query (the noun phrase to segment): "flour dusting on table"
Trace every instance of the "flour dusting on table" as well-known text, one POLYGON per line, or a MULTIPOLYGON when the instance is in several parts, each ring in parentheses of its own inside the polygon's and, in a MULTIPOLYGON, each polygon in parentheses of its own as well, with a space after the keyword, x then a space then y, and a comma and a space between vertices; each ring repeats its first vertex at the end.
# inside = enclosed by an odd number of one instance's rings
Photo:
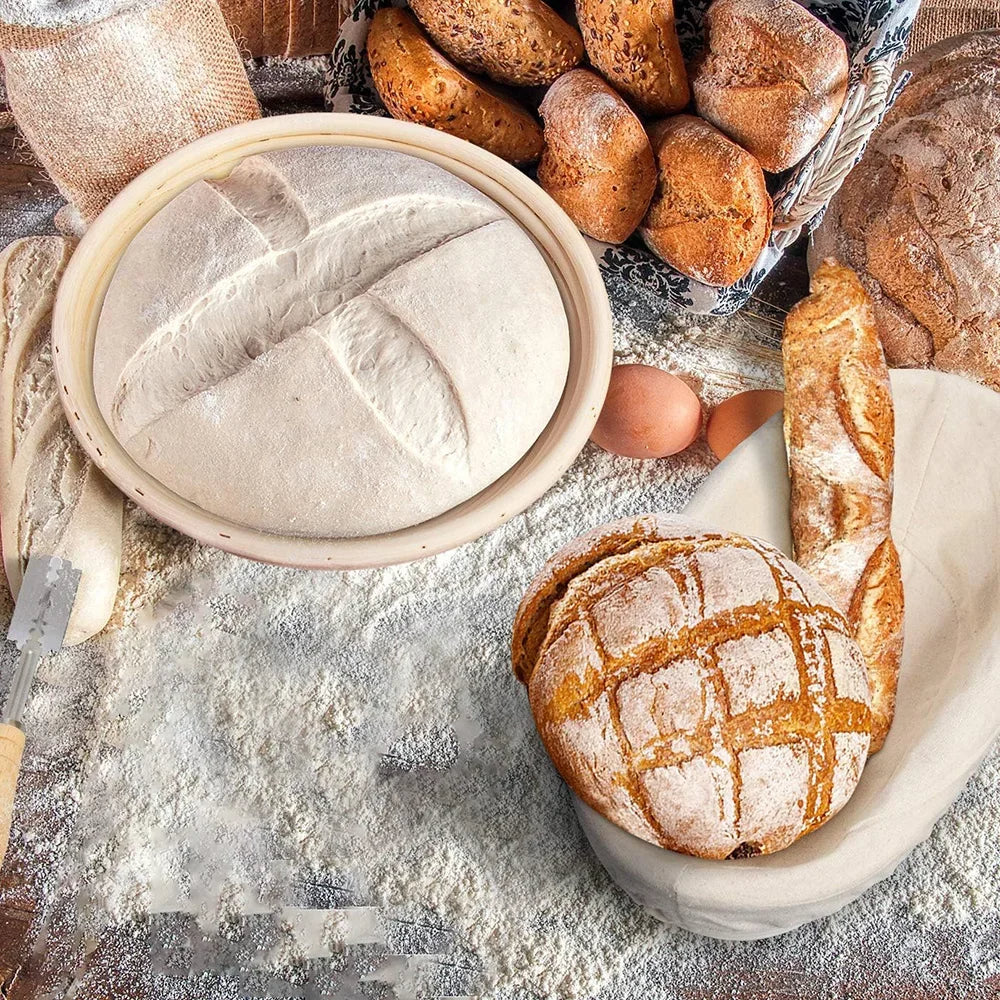
MULTIPOLYGON (((887 984, 921 969, 932 986, 940 948, 952 949, 968 986, 1000 973, 1000 948, 982 927, 1000 928, 1000 867, 988 819, 1000 808, 1000 756, 992 756, 930 839, 886 882, 834 917, 771 941, 732 944, 701 939, 651 921, 612 884, 586 847, 565 790, 540 746, 523 689, 511 673, 508 644, 517 601, 546 556, 584 530, 627 513, 681 509, 714 464, 702 441, 677 458, 646 463, 609 456, 591 446, 543 499, 488 537, 435 558, 387 570, 322 574, 263 566, 192 546, 132 514, 124 562, 131 586, 162 579, 160 600, 142 610, 133 593, 120 612, 128 627, 46 663, 29 710, 29 769, 56 769, 56 781, 23 789, 20 815, 47 816, 55 835, 18 825, 13 849, 28 877, 44 885, 49 899, 50 938, 69 935, 88 960, 77 987, 137 983, 162 998, 487 996, 642 1000, 710 986, 720 998, 736 991, 748 968, 772 977, 776 988, 816 996, 824 983, 887 984), (980 948, 961 950, 966 930, 974 921, 980 948), (114 945, 93 951, 99 937, 114 945)), ((619 358, 702 375, 701 395, 711 403, 742 387, 779 385, 780 359, 769 342, 751 342, 728 322, 703 321, 697 329, 632 312, 618 321, 619 358)))

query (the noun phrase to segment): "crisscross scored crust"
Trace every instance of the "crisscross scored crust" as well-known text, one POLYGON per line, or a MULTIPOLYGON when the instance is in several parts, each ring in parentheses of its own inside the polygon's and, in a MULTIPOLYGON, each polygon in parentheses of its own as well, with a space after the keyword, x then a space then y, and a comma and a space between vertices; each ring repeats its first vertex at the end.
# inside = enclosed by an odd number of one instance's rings
POLYGON ((667 848, 714 859, 777 851, 828 820, 852 794, 867 755, 871 721, 865 664, 845 619, 815 582, 770 544, 741 536, 704 530, 679 517, 649 516, 615 523, 586 535, 550 560, 521 603, 514 629, 514 670, 528 686, 531 706, 544 744, 563 778, 584 801, 630 833, 667 848))

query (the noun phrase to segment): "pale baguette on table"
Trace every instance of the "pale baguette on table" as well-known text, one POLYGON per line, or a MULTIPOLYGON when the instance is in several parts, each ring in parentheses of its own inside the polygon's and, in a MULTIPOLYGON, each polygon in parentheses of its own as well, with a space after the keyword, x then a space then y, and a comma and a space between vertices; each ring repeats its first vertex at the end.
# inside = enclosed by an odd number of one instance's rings
POLYGON ((815 271, 811 283, 812 294, 792 308, 785 322, 783 349, 785 384, 784 428, 791 478, 791 521, 796 561, 820 583, 846 615, 868 664, 872 703, 872 753, 882 747, 892 721, 903 639, 903 593, 899 558, 889 530, 893 493, 894 415, 887 365, 878 339, 871 302, 854 271, 828 260, 815 271))
POLYGON ((102 630, 111 616, 118 588, 123 509, 122 496, 89 461, 73 435, 58 398, 49 337, 52 310, 60 276, 69 259, 73 243, 61 237, 32 237, 16 241, 0 253, 0 452, 0 532, 4 565, 12 594, 16 598, 30 553, 65 557, 84 572, 65 637, 66 646, 81 642, 102 630))

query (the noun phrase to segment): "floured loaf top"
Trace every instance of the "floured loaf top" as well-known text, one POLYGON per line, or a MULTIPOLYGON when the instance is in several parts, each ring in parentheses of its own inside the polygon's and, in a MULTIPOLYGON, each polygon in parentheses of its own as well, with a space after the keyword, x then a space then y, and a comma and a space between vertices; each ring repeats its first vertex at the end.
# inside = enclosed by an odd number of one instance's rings
POLYGON ((507 471, 527 452, 551 417, 564 389, 569 357, 568 325, 559 292, 544 259, 521 228, 493 201, 443 169, 417 158, 387 150, 313 146, 251 156, 223 180, 200 181, 179 194, 145 226, 126 249, 108 290, 96 334, 94 378, 98 402, 114 433, 138 462, 165 485, 210 511, 260 530, 323 537, 359 536, 394 530, 429 519, 476 494, 507 471))
POLYGON ((675 851, 711 858, 738 857, 778 851, 825 822, 845 804, 857 784, 870 743, 870 697, 865 662, 846 621, 817 583, 767 542, 707 529, 678 516, 648 515, 603 525, 573 542, 550 559, 524 596, 515 621, 512 647, 515 670, 528 687, 531 706, 543 742, 563 778, 587 804, 635 836, 675 851))

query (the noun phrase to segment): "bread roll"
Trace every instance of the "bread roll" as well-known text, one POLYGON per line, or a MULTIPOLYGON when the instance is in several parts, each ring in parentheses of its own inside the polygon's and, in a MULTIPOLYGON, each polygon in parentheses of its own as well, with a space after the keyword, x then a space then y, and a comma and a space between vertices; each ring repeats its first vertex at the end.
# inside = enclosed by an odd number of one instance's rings
POLYGON ((246 157, 227 177, 198 182, 182 191, 150 220, 127 246, 105 295, 95 342, 93 372, 96 399, 111 430, 140 465, 165 485, 209 511, 264 531, 315 537, 354 537, 393 531, 446 512, 493 483, 523 457, 549 422, 565 387, 569 356, 568 322, 559 289, 541 253, 520 226, 483 193, 431 162, 393 150, 344 146, 303 146, 246 157))
POLYGON ((383 8, 374 13, 367 40, 367 52, 376 89, 386 108, 393 117, 426 125, 467 140, 515 164, 528 164, 537 160, 542 150, 542 129, 532 115, 512 99, 467 75, 433 47, 416 20, 408 11, 396 8, 383 8))
POLYGON ((658 183, 652 203, 639 231, 651 250, 681 272, 708 285, 727 286, 747 275, 767 241, 771 230, 772 206, 761 168, 754 158, 708 123, 692 116, 677 116, 652 125, 649 132, 658 166, 658 183))
POLYGON ((540 736, 560 773, 580 799, 632 834, 669 849, 708 858, 743 857, 777 851, 827 821, 844 805, 856 786, 869 746, 870 709, 865 664, 845 619, 814 580, 769 543, 707 529, 677 516, 651 515, 619 521, 586 534, 549 559, 518 608, 513 637, 514 670, 526 685, 540 736))
POLYGON ((4 565, 13 596, 17 597, 28 557, 35 553, 68 558, 83 573, 65 637, 66 645, 79 643, 102 630, 111 616, 117 592, 122 533, 122 497, 88 460, 70 430, 58 398, 49 340, 51 313, 59 279, 71 253, 72 243, 59 237, 36 237, 15 241, 0 254, 0 359, 0 528, 4 565))
POLYGON ((457 63, 477 73, 482 73, 501 83, 520 86, 547 85, 579 63, 583 57, 584 47, 579 32, 564 21, 548 6, 540 0, 411 0, 410 6, 436 45, 457 63))
POLYGON ((752 153, 766 171, 782 171, 801 161, 823 137, 838 114, 846 95, 849 67, 846 47, 842 39, 795 0, 715 0, 705 16, 706 50, 691 72, 696 111, 752 153))
POLYGON ((873 299, 877 324, 890 366, 931 367, 971 377, 1000 391, 1000 146, 1000 31, 990 31, 954 38, 926 50, 900 66, 913 75, 858 165, 851 171, 814 236, 809 265, 818 266, 825 257, 834 257, 856 270, 873 299))
POLYGON ((786 319, 783 344, 785 387, 784 424, 791 478, 791 520, 796 560, 830 595, 846 615, 867 662, 872 696, 872 753, 881 748, 892 720, 903 637, 903 595, 899 559, 889 531, 893 492, 894 414, 887 368, 877 336, 870 300, 853 271, 828 261, 818 268, 812 280, 812 294, 793 308, 786 319))
POLYGON ((656 183, 656 167, 650 142, 639 120, 620 97, 603 80, 587 70, 575 70, 561 77, 550 87, 539 109, 544 122, 544 147, 537 174, 539 185, 558 202, 578 227, 589 236, 610 243, 621 243, 632 234, 647 211, 656 183))
POLYGON ((594 66, 629 103, 643 114, 654 116, 666 115, 683 109, 691 99, 688 79, 677 35, 672 0, 576 0, 577 15, 586 50, 594 66))

